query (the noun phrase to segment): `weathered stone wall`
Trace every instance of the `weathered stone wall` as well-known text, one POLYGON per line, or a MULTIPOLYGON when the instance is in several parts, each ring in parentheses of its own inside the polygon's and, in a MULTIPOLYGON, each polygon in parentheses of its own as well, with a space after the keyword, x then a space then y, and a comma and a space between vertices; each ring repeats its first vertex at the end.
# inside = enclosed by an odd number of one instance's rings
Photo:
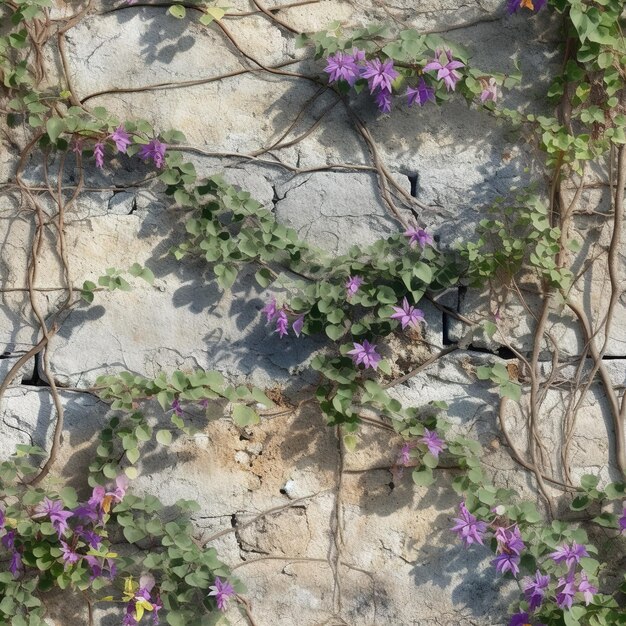
MULTIPOLYGON (((252 613, 258 626, 335 624, 440 626, 504 624, 509 590, 488 564, 488 550, 464 550, 448 530, 457 500, 443 471, 432 488, 415 488, 408 476, 394 481, 390 472, 400 441, 364 424, 356 453, 346 454, 310 403, 266 417, 260 425, 242 433, 228 418, 198 423, 202 433, 149 453, 134 489, 160 495, 169 504, 183 496, 199 501, 198 537, 210 542, 248 587, 252 613)), ((90 106, 103 105, 123 118, 145 117, 159 129, 178 128, 187 136, 186 154, 202 175, 223 170, 226 179, 246 189, 309 242, 337 253, 354 243, 372 242, 399 228, 382 203, 371 154, 344 109, 325 93, 289 128, 319 87, 297 77, 254 71, 217 79, 221 75, 255 67, 216 26, 205 28, 192 18, 176 21, 162 7, 132 6, 105 13, 106 2, 68 33, 68 54, 75 91, 90 106), (256 157, 255 152, 279 142, 286 143, 256 157), (290 141, 311 130, 300 142, 290 141)), ((145 181, 147 170, 122 156, 100 174, 89 170, 85 190, 66 217, 68 263, 77 286, 100 275, 108 267, 144 263, 157 276, 154 286, 137 284, 131 292, 98 293, 94 304, 72 310, 47 349, 54 380, 71 388, 87 388, 102 374, 128 370, 147 376, 192 367, 217 368, 231 380, 282 388, 295 405, 301 388, 315 379, 305 364, 323 340, 276 339, 258 314, 267 296, 245 272, 230 293, 222 293, 201 264, 177 263, 167 251, 184 237, 180 214, 157 193, 160 185, 145 181)), ((492 199, 543 175, 533 148, 504 125, 459 101, 418 110, 400 106, 390 116, 380 115, 366 98, 354 97, 354 106, 366 123, 382 160, 402 188, 413 193, 428 210, 418 209, 419 219, 445 248, 467 238, 492 199)), ((540 98, 559 63, 556 27, 545 14, 532 19, 506 16, 501 2, 395 2, 325 0, 273 12, 294 30, 318 31, 337 18, 348 28, 377 21, 444 33, 467 47, 485 70, 510 71, 523 41, 521 88, 506 95, 512 105, 539 110, 547 105, 540 98)), ((499 347, 468 337, 462 325, 432 305, 425 305, 429 354, 460 340, 460 348, 394 390, 398 398, 416 406, 435 399, 448 401, 454 426, 476 435, 486 446, 485 462, 499 484, 536 499, 532 477, 511 459, 497 421, 498 396, 488 383, 477 381, 474 368, 500 358, 474 349, 499 347)), ((41 338, 24 288, 33 232, 32 221, 11 185, 16 153, 7 136, 1 136, 0 181, 1 282, 3 303, 0 313, 1 374, 41 338)), ((2 456, 10 455, 16 443, 49 443, 53 425, 51 400, 38 360, 29 360, 2 404, 2 456)), ((251 2, 235 0, 232 10, 252 13, 223 22, 242 51, 266 66, 294 60, 291 72, 321 72, 323 65, 295 46, 293 33, 260 13, 251 2)), ((63 451, 56 471, 79 486, 94 448, 94 436, 106 420, 108 407, 89 394, 70 389, 61 393, 66 412, 63 451)), ((610 478, 610 430, 599 389, 573 426, 571 462, 576 476, 591 471, 610 478)), ((513 303, 503 309, 515 348, 528 354, 533 340, 533 311, 513 303)), ((494 313, 490 295, 463 291, 445 293, 439 301, 464 315, 481 318, 494 313)), ((39 257, 37 287, 56 288, 62 280, 52 225, 39 257)), ((563 403, 556 389, 547 401, 550 409, 541 427, 558 470, 563 403)), ((582 341, 564 315, 555 310, 553 331, 565 357, 580 354, 582 341)), ((606 227, 589 213, 574 223, 591 248, 606 244, 606 227)), ((600 269, 584 287, 587 306, 598 307, 607 285, 600 269)), ((526 435, 524 423, 511 406, 504 418, 511 436, 524 448, 526 435)), ((87 623, 79 604, 71 616, 65 606, 53 610, 50 624, 87 623)), ((607 355, 624 357, 625 325, 618 322, 607 355)), ((53 310, 61 291, 41 291, 37 298, 43 310, 53 310)), ((42 185, 41 165, 32 162, 25 175, 32 186, 42 185)), ((616 386, 625 384, 623 360, 609 363, 616 386)), ((588 208, 602 211, 602 198, 584 198, 588 208)), ((70 14, 73 7, 60 2, 58 16, 70 14)), ((46 59, 53 74, 60 59, 46 59)), ((232 610, 232 624, 245 622, 232 610)), ((102 626, 117 622, 102 616, 102 626)))

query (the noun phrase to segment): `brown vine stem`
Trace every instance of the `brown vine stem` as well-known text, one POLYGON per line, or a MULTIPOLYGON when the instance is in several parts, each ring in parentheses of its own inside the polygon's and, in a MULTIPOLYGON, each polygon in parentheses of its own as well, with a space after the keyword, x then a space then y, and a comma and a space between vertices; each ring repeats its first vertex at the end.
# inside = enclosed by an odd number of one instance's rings
POLYGON ((343 527, 342 492, 344 465, 344 454, 343 441, 341 433, 341 428, 339 425, 335 430, 338 454, 337 477, 337 483, 335 493, 335 499, 331 521, 331 527, 332 543, 329 544, 328 562, 333 574, 334 581, 333 596, 333 608, 335 613, 340 613, 342 609, 342 590, 341 579, 339 568, 341 557, 341 551, 344 543, 342 531, 343 527))
POLYGON ((237 601, 243 608, 243 610, 248 621, 251 626, 258 626, 252 614, 250 602, 238 593, 235 597, 237 601))
POLYGON ((441 358, 458 350, 460 346, 455 345, 443 349, 438 353, 432 356, 415 368, 407 373, 381 386, 383 389, 387 389, 396 386, 405 382, 409 379, 427 368, 441 358))
POLYGON ((610 406, 612 420, 615 439, 615 448, 616 464, 622 475, 626 477, 626 452, 624 448, 624 422, 611 380, 603 361, 599 357, 599 352, 592 336, 592 329, 585 311, 576 303, 568 299, 567 304, 577 317, 583 329, 585 335, 585 339, 588 345, 593 359, 596 364, 599 364, 597 370, 604 388, 606 396, 610 406))
MULTIPOLYGON (((270 146, 255 152, 251 154, 256 157, 278 147, 284 139, 285 140, 289 133, 297 127, 298 123, 304 115, 327 90, 323 87, 320 86, 318 90, 303 104, 298 114, 291 123, 270 146)), ((324 112, 321 117, 326 113, 324 112)))
POLYGON ((300 34, 300 31, 297 30, 280 18, 272 13, 270 11, 260 0, 253 0, 253 4, 265 15, 272 21, 276 23, 286 30, 294 34, 300 34))
MULTIPOLYGON (((322 0, 303 0, 296 2, 288 3, 281 5, 270 7, 266 7, 269 12, 280 11, 287 9, 292 8, 313 4, 317 4, 322 0)), ((254 11, 227 12, 224 17, 242 17, 259 14, 261 12, 258 10, 252 10, 254 11)))
POLYGON ((365 125, 353 111, 344 99, 345 108, 352 119, 355 126, 365 141, 371 154, 374 165, 378 173, 378 178, 379 188, 384 202, 395 218, 405 229, 408 228, 408 222, 400 213, 393 201, 390 195, 387 182, 391 177, 388 171, 381 160, 378 149, 371 135, 365 125))
POLYGON ((82 105, 76 93, 70 71, 66 51, 65 33, 75 26, 81 21, 85 14, 89 12, 91 8, 93 0, 89 0, 83 9, 70 18, 57 32, 57 44, 62 66, 63 73, 68 90, 70 93, 70 101, 73 106, 82 106, 82 105))
POLYGON ((184 152, 188 152, 216 158, 229 157, 239 158, 274 167, 278 167, 297 174, 337 170, 362 171, 375 172, 376 168, 372 166, 358 164, 342 163, 335 163, 305 168, 300 168, 292 166, 277 160, 273 161, 266 159, 261 159, 250 154, 233 152, 223 152, 209 151, 190 145, 180 145, 175 148, 184 152))
MULTIPOLYGON (((136 87, 120 88, 112 88, 96 92, 89 94, 81 99, 81 105, 91 99, 105 95, 125 93, 139 93, 149 91, 154 91, 185 88, 193 86, 208 84, 229 78, 239 76, 245 74, 264 71, 264 68, 245 68, 206 78, 183 81, 174 81, 144 85, 136 87)), ((299 63, 301 60, 291 60, 271 66, 272 69, 278 69, 299 63)))
POLYGON ((499 404, 498 417, 502 433, 508 446, 511 451, 511 455, 514 461, 534 474, 538 480, 538 485, 547 502, 551 505, 551 500, 545 491, 545 481, 560 487, 565 490, 572 491, 578 491, 578 489, 551 477, 543 475, 539 469, 535 465, 524 460, 522 456, 513 442, 508 432, 506 425, 504 414, 504 406, 507 399, 502 397, 499 404))

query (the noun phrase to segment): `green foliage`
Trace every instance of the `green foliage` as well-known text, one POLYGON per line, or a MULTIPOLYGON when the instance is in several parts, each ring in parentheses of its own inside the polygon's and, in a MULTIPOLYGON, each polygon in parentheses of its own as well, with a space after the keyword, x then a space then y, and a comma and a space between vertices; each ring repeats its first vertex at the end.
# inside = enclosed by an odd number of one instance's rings
POLYGON ((572 280, 571 270, 559 266, 557 261, 561 246, 561 233, 559 229, 551 226, 548 217, 548 207, 536 194, 519 194, 515 203, 497 202, 490 211, 498 216, 494 219, 480 221, 476 231, 478 238, 475 242, 467 242, 459 245, 459 252, 467 264, 466 273, 472 286, 479 286, 494 279, 506 283, 519 274, 522 268, 533 271, 550 286, 558 288, 564 293, 568 291, 572 280))
POLYGON ((518 403, 521 397, 521 388, 520 384, 511 380, 507 367, 501 363, 496 363, 491 366, 487 365, 479 366, 476 371, 477 376, 479 380, 490 380, 498 386, 499 392, 502 397, 506 397, 518 403))
MULTIPOLYGON (((433 247, 411 248, 401 233, 366 247, 355 246, 337 259, 307 245, 246 193, 215 177, 199 181, 194 166, 169 149, 159 177, 175 207, 188 212, 185 241, 171 251, 177 259, 200 257, 206 261, 223 289, 231 289, 243 267, 253 265, 259 286, 279 288, 286 294, 281 310, 304 319, 303 334, 327 336, 332 346, 310 364, 322 377, 315 396, 329 424, 339 426, 346 450, 357 447, 357 428, 365 410, 388 420, 409 445, 413 482, 422 488, 432 485, 439 467, 460 468, 452 484, 476 516, 499 526, 517 524, 528 547, 521 566, 530 575, 539 564, 556 577, 563 573, 549 560, 549 553, 566 542, 579 542, 593 555, 597 553, 583 529, 557 521, 545 525, 534 504, 516 501, 514 492, 489 484, 481 467, 479 442, 449 434, 441 403, 405 408, 385 390, 385 377, 391 376, 391 360, 382 360, 374 372, 357 369, 347 354, 356 341, 389 339, 400 330, 390 314, 403 297, 416 306, 425 296, 464 281, 476 286, 495 279, 507 281, 528 268, 550 287, 568 292, 573 275, 556 263, 563 246, 575 247, 549 221, 547 204, 531 192, 518 196, 512 204, 498 203, 493 218, 479 222, 476 241, 463 244, 459 251, 465 267, 433 247), (423 440, 426 430, 446 439, 442 465, 423 440), (356 275, 364 282, 355 294, 347 295, 345 280, 356 275)), ((585 163, 626 142, 626 117, 623 106, 626 61, 621 0, 551 0, 552 6, 563 15, 570 54, 546 96, 569 114, 556 117, 521 113, 489 102, 483 106, 495 115, 530 129, 556 175, 568 170, 580 173, 585 163)), ((217 407, 217 415, 230 414, 237 425, 244 428, 260 421, 256 405, 273 406, 260 389, 227 385, 220 373, 202 371, 161 374, 152 380, 126 372, 98 379, 98 393, 117 413, 102 431, 89 481, 102 486, 119 477, 121 462, 129 479, 137 476, 143 443, 171 444, 175 430, 191 435, 193 412, 217 407), (153 398, 170 417, 171 426, 156 422, 143 405, 153 398)), ((204 550, 195 542, 188 519, 193 503, 183 502, 165 518, 157 498, 126 495, 107 510, 102 546, 95 550, 77 537, 71 547, 104 563, 114 559, 126 582, 124 602, 135 596, 134 578, 151 571, 171 626, 203 620, 215 607, 206 590, 216 576, 229 576, 213 550, 204 550), (133 556, 123 557, 110 551, 110 535, 134 545, 133 556)), ((34 516, 34 508, 46 497, 62 501, 64 507, 75 508, 78 496, 71 488, 43 489, 27 485, 38 471, 31 458, 46 455, 38 447, 20 446, 14 458, 0 465, 0 498, 6 505, 6 527, 17 532, 17 547, 24 566, 24 576, 0 572, 0 622, 15 626, 44 624, 41 594, 54 587, 96 594, 110 583, 102 576, 92 577, 84 559, 69 567, 63 561, 60 540, 50 520, 34 516)), ((0 77, 9 94, 7 123, 30 127, 42 150, 67 150, 71 142, 106 143, 120 124, 132 138, 126 154, 132 157, 157 134, 146 120, 122 123, 101 106, 90 111, 74 105, 70 91, 41 86, 31 63, 31 37, 51 5, 51 0, 0 1, 4 32, 0 38, 0 77)), ((298 46, 313 45, 317 58, 355 47, 395 62, 400 74, 393 86, 396 92, 424 74, 423 66, 445 48, 466 65, 455 91, 474 103, 491 78, 498 87, 511 88, 520 81, 520 72, 487 74, 470 65, 469 52, 435 34, 422 34, 412 29, 394 33, 386 26, 371 26, 345 34, 337 21, 321 33, 299 36, 298 46)), ((615 482, 602 489, 596 476, 584 475, 570 508, 589 515, 592 523, 610 532, 619 529, 618 510, 626 495, 626 486, 615 482)), ((597 593, 588 607, 577 604, 564 613, 549 602, 537 615, 550 626, 613 626, 625 620, 613 597, 597 593)), ((522 389, 502 363, 477 368, 477 378, 494 382, 503 396, 519 401, 522 389)), ((79 294, 89 304, 97 290, 130 290, 122 270, 110 267, 96 282, 85 281, 79 294)), ((200 0, 169 5, 170 15, 183 20, 188 9, 199 10, 202 25, 225 17, 225 8, 200 0)), ((591 555, 580 564, 594 584, 603 566, 591 555)), ((426 76, 440 104, 453 95, 433 76, 426 76)), ((127 273, 153 284, 153 273, 135 262, 127 273)), ((161 134, 168 145, 186 141, 183 134, 174 130, 161 134)), ((362 78, 353 85, 357 94, 367 87, 362 78)), ((81 152, 91 157, 90 146, 81 152)))
POLYGON ((182 406, 191 408, 190 417, 201 412, 217 416, 225 414, 225 401, 231 403, 233 421, 240 427, 256 424, 260 420, 255 408, 261 406, 266 409, 273 408, 273 403, 260 389, 227 385, 222 375, 215 371, 196 370, 188 374, 177 370, 168 378, 163 372, 153 380, 124 371, 114 376, 100 376, 96 382, 97 393, 103 400, 111 402, 111 408, 121 413, 111 418, 107 427, 101 431, 99 445, 96 451, 97 457, 90 465, 90 484, 102 484, 117 475, 119 462, 125 458, 129 465, 124 471, 131 479, 137 476, 136 465, 140 458, 140 450, 143 444, 155 438, 159 444, 168 445, 172 442, 172 431, 161 426, 155 430, 144 411, 140 410, 142 404, 151 399, 156 399, 162 410, 170 412, 170 420, 173 427, 186 435, 193 435, 194 429, 183 420, 187 411, 182 406))
MULTIPOLYGON (((382 59, 392 59, 395 63, 395 70, 400 74, 393 83, 394 91, 400 91, 419 78, 424 78, 434 90, 435 99, 438 104, 444 103, 450 99, 452 95, 443 82, 425 74, 422 70, 427 63, 440 55, 443 50, 449 50, 455 58, 464 63, 465 67, 458 70, 462 76, 454 90, 465 98, 469 102, 476 101, 491 80, 495 85, 508 88, 518 84, 522 76, 516 64, 515 72, 507 74, 482 71, 469 65, 471 55, 464 47, 446 39, 438 34, 421 34, 412 28, 395 33, 389 26, 373 25, 360 29, 344 32, 339 22, 333 22, 322 32, 299 35, 295 45, 302 47, 309 45, 315 48, 315 58, 326 57, 340 51, 350 52, 355 48, 377 56, 382 59)), ((361 78, 357 80, 353 87, 357 94, 366 89, 367 81, 361 78)), ((347 83, 340 83, 337 87, 340 92, 346 92, 347 83)), ((493 103, 489 102, 484 105, 487 109, 493 109, 493 103)))
MULTIPOLYGON (((78 497, 73 488, 33 487, 23 480, 39 471, 26 459, 44 454, 40 448, 21 445, 15 457, 0 464, 0 493, 3 542, 0 550, 2 563, 11 562, 11 572, 4 567, 0 573, 0 622, 15 625, 45 625, 46 609, 41 597, 53 587, 84 594, 92 603, 107 599, 133 607, 140 597, 136 595, 139 585, 132 581, 150 579, 151 603, 159 599, 168 619, 182 615, 188 624, 217 612, 214 602, 206 593, 216 577, 230 578, 230 573, 212 548, 203 548, 194 538, 194 531, 188 516, 199 509, 195 502, 182 500, 166 508, 153 496, 139 497, 126 493, 126 488, 118 477, 116 490, 98 493, 94 490, 89 503, 81 504, 82 508, 93 510, 93 518, 76 512, 59 528, 52 514, 46 513, 46 503, 55 503, 55 509, 67 515, 78 506, 78 497), (125 581, 124 592, 120 595, 118 580, 125 581), (124 549, 124 541, 133 546, 132 550, 124 549), (93 537, 99 538, 96 546, 93 537)), ((148 602, 146 610, 152 612, 156 608, 148 602)), ((243 590, 239 582, 233 579, 237 590, 243 590)))

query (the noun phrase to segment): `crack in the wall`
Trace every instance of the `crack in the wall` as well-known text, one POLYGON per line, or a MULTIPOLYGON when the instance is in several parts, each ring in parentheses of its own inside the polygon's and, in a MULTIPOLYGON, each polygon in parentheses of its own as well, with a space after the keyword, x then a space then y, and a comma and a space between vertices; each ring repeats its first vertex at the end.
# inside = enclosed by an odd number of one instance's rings
POLYGON ((41 378, 39 372, 40 370, 42 355, 40 351, 33 356, 34 361, 34 365, 32 374, 31 378, 23 378, 20 384, 24 386, 45 387, 50 387, 49 383, 45 379, 41 378))

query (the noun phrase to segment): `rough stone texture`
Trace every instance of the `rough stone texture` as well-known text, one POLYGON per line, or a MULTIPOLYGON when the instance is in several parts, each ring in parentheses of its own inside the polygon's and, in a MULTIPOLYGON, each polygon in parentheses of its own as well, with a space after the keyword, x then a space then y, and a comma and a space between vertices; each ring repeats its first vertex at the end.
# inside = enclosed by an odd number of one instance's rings
MULTIPOLYGON (((364 425, 356 452, 341 456, 336 437, 309 403, 297 410, 266 417, 258 427, 240 431, 227 418, 200 423, 199 435, 177 438, 169 449, 149 450, 133 489, 159 495, 167 505, 184 496, 201 504, 193 523, 245 583, 258 626, 331 624, 413 626, 503 625, 512 588, 493 575, 486 550, 462 550, 448 530, 457 503, 444 470, 430 489, 415 488, 408 474, 395 482, 391 472, 401 440, 364 425)), ((160 131, 173 127, 184 131, 189 144, 182 149, 201 175, 223 170, 227 180, 244 188, 308 241, 331 252, 341 252, 354 243, 370 243, 399 229, 383 205, 370 154, 344 106, 310 80, 260 72, 252 60, 244 60, 216 25, 205 29, 191 17, 177 22, 160 7, 128 6, 113 12, 92 14, 66 34, 73 87, 89 107, 105 106, 122 118, 145 117, 160 131)), ((167 251, 183 238, 183 218, 146 179, 149 169, 128 158, 108 155, 104 172, 86 171, 87 189, 66 214, 64 233, 73 286, 96 279, 109 267, 127 268, 135 262, 147 265, 157 276, 153 287, 135 279, 132 292, 97 292, 94 304, 74 306, 48 347, 51 373, 60 384, 86 389, 102 374, 128 370, 147 376, 176 369, 217 368, 234 381, 298 391, 316 380, 305 363, 324 343, 319 340, 276 340, 258 314, 269 295, 258 288, 250 272, 243 271, 231 293, 222 294, 201 263, 177 263, 167 251)), ((413 178, 417 198, 429 208, 412 214, 446 249, 467 238, 491 201, 541 175, 531 147, 504 125, 456 100, 440 108, 409 109, 401 103, 390 117, 379 114, 364 95, 349 97, 398 185, 408 193, 413 178)), ((504 96, 508 105, 540 111, 546 103, 539 99, 560 61, 555 44, 557 25, 545 16, 505 18, 502 2, 332 0, 279 10, 276 15, 296 30, 315 31, 338 19, 346 29, 379 21, 430 31, 443 31, 473 52, 475 62, 488 71, 513 71, 512 55, 523 40, 523 85, 504 96)), ((384 350, 397 356, 392 374, 399 376, 455 341, 461 348, 392 390, 408 406, 446 399, 454 429, 477 436, 486 448, 485 462, 495 482, 541 503, 532 477, 512 460, 497 422, 498 390, 476 379, 475 367, 500 360, 476 348, 498 349, 504 342, 487 340, 481 330, 471 333, 431 303, 421 304, 428 322, 421 337, 398 339, 384 350)), ((33 207, 21 205, 14 187, 15 142, 24 140, 20 129, 0 133, 0 289, 0 376, 42 338, 25 289, 34 233, 33 207)), ((616 478, 603 392, 594 386, 575 423, 564 421, 562 391, 548 393, 541 433, 549 445, 546 466, 562 478, 559 449, 568 437, 573 480, 592 470, 605 481, 616 478)), ((39 359, 26 362, 2 400, 0 456, 5 459, 19 442, 49 446, 54 422, 49 389, 39 359)), ((106 422, 107 407, 88 393, 61 391, 65 413, 64 441, 56 472, 84 490, 84 468, 93 454, 96 431, 106 422)), ((244 51, 266 66, 293 61, 285 71, 320 74, 324 64, 295 47, 293 35, 256 12, 223 22, 244 51)), ((43 164, 32 158, 23 179, 35 187, 47 220, 37 264, 36 304, 47 319, 64 298, 55 224, 56 208, 42 195, 43 164)), ((601 222, 607 191, 590 190, 583 197, 583 211, 572 220, 586 255, 607 250, 611 227, 601 222)), ((512 298, 502 310, 502 326, 513 348, 527 355, 533 343, 535 300, 529 295, 527 309, 512 298)), ((498 306, 489 295, 452 290, 438 298, 440 304, 477 321, 490 319, 498 306)), ((601 266, 588 271, 575 295, 596 318, 606 299, 607 275, 601 266)), ((549 327, 564 358, 579 355, 584 343, 567 316, 555 308, 549 327)), ((523 458, 529 457, 525 407, 506 404, 505 427, 523 458)), ((64 597, 50 603, 50 625, 86 623, 84 606, 64 597)), ((606 355, 625 356, 626 320, 621 302, 606 355)), ((621 360, 606 361, 615 387, 625 386, 626 373, 621 360)), ((119 614, 102 606, 97 615, 97 626, 119 624, 119 614)), ((247 0, 229 2, 235 12, 255 11, 247 0)), ((54 17, 67 18, 74 8, 58 3, 54 17)), ((502 361, 527 382, 520 362, 502 361)), ((55 71, 60 61, 52 52, 46 59, 55 71)), ((247 623, 234 610, 232 624, 247 623)), ((563 386, 573 373, 561 371, 563 386)))

